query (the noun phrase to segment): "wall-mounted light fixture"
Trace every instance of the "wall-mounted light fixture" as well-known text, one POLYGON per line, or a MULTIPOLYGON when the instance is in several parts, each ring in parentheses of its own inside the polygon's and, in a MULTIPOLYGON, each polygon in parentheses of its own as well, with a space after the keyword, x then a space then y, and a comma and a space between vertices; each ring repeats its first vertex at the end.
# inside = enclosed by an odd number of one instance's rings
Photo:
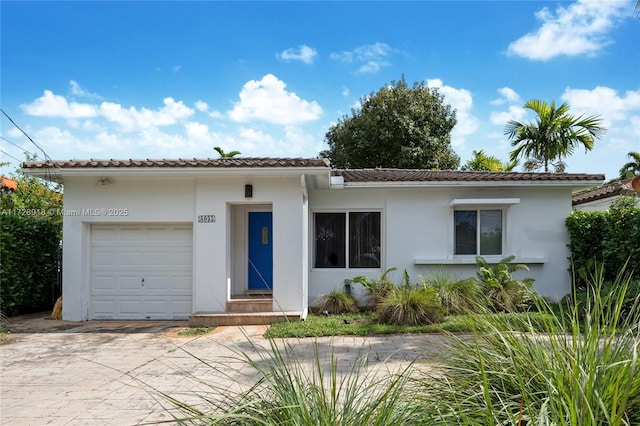
POLYGON ((96 185, 105 186, 109 185, 113 182, 112 181, 109 177, 104 176, 97 179, 96 185))
POLYGON ((252 198, 253 194, 253 187, 251 184, 247 184, 246 186, 245 184, 245 198, 252 198))

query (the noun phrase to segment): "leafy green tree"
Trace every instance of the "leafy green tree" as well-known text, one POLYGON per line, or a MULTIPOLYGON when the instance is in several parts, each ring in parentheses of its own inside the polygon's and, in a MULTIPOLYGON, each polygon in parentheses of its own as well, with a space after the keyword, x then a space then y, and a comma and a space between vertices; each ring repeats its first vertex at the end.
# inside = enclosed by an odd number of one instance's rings
POLYGON ((511 171, 520 163, 516 160, 509 162, 503 162, 494 156, 487 156, 483 150, 475 151, 471 152, 473 157, 466 162, 460 169, 464 171, 490 171, 494 172, 511 171))
POLYGON ((569 106, 566 102, 556 108, 554 101, 549 104, 540 100, 534 99, 527 102, 523 107, 531 110, 537 114, 537 118, 535 122, 522 123, 512 120, 507 123, 504 134, 508 136, 514 149, 510 154, 510 159, 527 158, 523 166, 526 171, 536 170, 543 167, 545 172, 549 172, 549 167, 553 166, 556 172, 563 172, 567 165, 561 160, 572 154, 578 146, 583 146, 587 152, 593 149, 595 139, 599 138, 605 131, 600 117, 596 115, 588 117, 569 115, 569 106))
POLYGON ((225 153, 223 149, 220 147, 215 146, 214 149, 220 156, 220 158, 231 158, 233 157, 241 154, 241 152, 236 150, 228 152, 225 153))
POLYGON ((626 163, 621 167, 620 172, 620 179, 627 179, 635 176, 640 175, 640 152, 630 152, 626 155, 632 160, 626 163))
MULTIPOLYGON (((40 179, 27 174, 19 167, 10 175, 12 179, 16 180, 17 184, 17 188, 13 193, 3 194, 0 197, 0 207, 2 215, 13 214, 48 220, 58 225, 62 224, 62 216, 60 213, 63 207, 63 199, 62 188, 60 184, 48 183, 40 179)), ((28 156, 26 161, 33 161, 35 157, 28 156)))
POLYGON ((328 159, 335 168, 373 168, 378 167, 401 168, 454 169, 459 166, 459 158, 451 147, 450 134, 456 122, 455 110, 449 105, 444 103, 444 99, 437 89, 428 87, 422 82, 415 82, 410 88, 403 77, 399 82, 393 81, 376 92, 360 99, 361 108, 351 110, 351 116, 345 115, 326 132, 326 140, 330 148, 319 155, 328 159))

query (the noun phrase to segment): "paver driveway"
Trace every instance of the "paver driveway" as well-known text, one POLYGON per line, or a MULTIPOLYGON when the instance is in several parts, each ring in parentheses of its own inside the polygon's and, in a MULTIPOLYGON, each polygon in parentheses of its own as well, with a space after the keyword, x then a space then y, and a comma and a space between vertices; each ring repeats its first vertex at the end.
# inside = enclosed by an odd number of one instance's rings
MULTIPOLYGON (((13 320, 11 327, 14 332, 7 343, 0 345, 0 423, 4 425, 120 425, 151 424, 172 418, 165 400, 153 391, 158 391, 187 402, 199 401, 196 394, 213 391, 207 384, 223 390, 238 390, 256 380, 256 372, 237 360, 237 350, 254 353, 253 345, 268 348, 269 342, 262 337, 264 326, 243 327, 220 327, 211 334, 193 337, 179 337, 174 333, 188 324, 181 322, 76 322, 54 321, 32 316, 13 320), (220 369, 208 367, 196 358, 205 360, 220 369)), ((362 351, 368 353, 371 368, 394 371, 413 360, 427 359, 440 338, 426 335, 403 335, 401 336, 320 338, 316 339, 286 339, 302 358, 313 360, 316 343, 323 358, 332 350, 340 366, 347 369, 362 351)), ((216 398, 225 398, 222 392, 216 398)))

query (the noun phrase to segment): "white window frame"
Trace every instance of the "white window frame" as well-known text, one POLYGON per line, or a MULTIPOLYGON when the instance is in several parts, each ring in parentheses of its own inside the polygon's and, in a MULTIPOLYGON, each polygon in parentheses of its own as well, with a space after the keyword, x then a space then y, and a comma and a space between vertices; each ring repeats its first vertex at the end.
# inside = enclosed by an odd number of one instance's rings
POLYGON ((450 216, 451 224, 451 237, 450 252, 454 259, 475 259, 476 256, 481 256, 485 258, 503 258, 510 250, 509 237, 510 231, 508 226, 509 220, 509 207, 520 203, 520 198, 484 198, 480 199, 454 199, 448 204, 451 208, 450 216), (480 212, 487 210, 501 210, 501 254, 480 255, 480 212), (476 254, 456 254, 456 230, 455 211, 476 211, 477 215, 476 234, 476 254))
POLYGON ((310 231, 310 239, 313 243, 313 247, 311 251, 311 257, 310 261, 312 265, 312 269, 316 271, 327 271, 344 270, 361 271, 372 270, 374 271, 381 270, 384 264, 384 248, 386 244, 384 234, 384 217, 382 209, 372 209, 360 208, 358 209, 325 209, 312 211, 313 219, 310 231), (380 216, 380 246, 379 267, 349 267, 350 240, 350 218, 349 220, 350 213, 378 213, 380 216), (345 215, 345 267, 316 267, 316 252, 317 248, 316 241, 316 214, 327 214, 326 213, 341 214, 345 215))

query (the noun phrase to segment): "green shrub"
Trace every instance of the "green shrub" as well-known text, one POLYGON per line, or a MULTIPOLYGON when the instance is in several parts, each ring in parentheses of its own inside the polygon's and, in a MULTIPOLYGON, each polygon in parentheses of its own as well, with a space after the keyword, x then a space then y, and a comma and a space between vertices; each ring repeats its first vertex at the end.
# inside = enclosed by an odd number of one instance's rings
POLYGON ((595 265, 608 265, 605 277, 606 281, 613 281, 617 270, 622 269, 627 262, 631 266, 628 270, 634 277, 640 278, 640 250, 640 208, 637 204, 637 197, 627 197, 623 196, 614 201, 608 211, 573 211, 565 222, 570 238, 569 250, 571 255, 570 259, 575 282, 578 288, 586 288, 589 278, 589 273, 594 269, 595 265))
POLYGON ((479 269, 476 279, 489 301, 490 307, 496 312, 514 312, 526 310, 537 295, 531 290, 534 280, 530 278, 520 280, 513 278, 512 273, 521 270, 530 270, 525 264, 510 264, 516 256, 509 256, 503 259, 493 267, 487 263, 485 259, 480 256, 476 256, 476 262, 479 269))
POLYGON ((351 294, 339 289, 335 289, 326 295, 322 295, 318 297, 319 303, 319 311, 326 311, 333 314, 346 313, 354 313, 359 311, 356 300, 351 294))
POLYGON ((59 241, 60 225, 49 221, 9 214, 1 216, 0 227, 0 257, 1 261, 0 280, 0 309, 8 316, 35 312, 51 309, 58 295, 54 294, 57 278, 57 259, 59 247, 59 241))

